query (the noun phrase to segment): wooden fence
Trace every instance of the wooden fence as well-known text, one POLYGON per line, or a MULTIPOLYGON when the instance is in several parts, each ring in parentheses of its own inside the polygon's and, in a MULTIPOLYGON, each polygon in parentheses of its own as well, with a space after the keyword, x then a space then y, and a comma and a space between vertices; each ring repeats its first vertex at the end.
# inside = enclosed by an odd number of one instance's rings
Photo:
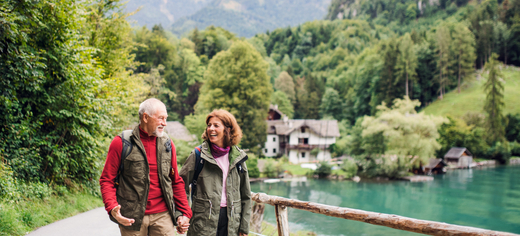
POLYGON ((258 203, 266 203, 274 206, 277 220, 278 236, 289 236, 287 207, 308 211, 329 216, 364 222, 376 225, 384 226, 396 229, 425 234, 429 235, 458 236, 474 236, 478 235, 507 236, 520 235, 511 233, 487 230, 478 228, 455 225, 431 221, 422 220, 387 214, 366 211, 348 208, 332 206, 310 202, 307 202, 275 196, 268 195, 264 193, 252 193, 252 200, 258 203))

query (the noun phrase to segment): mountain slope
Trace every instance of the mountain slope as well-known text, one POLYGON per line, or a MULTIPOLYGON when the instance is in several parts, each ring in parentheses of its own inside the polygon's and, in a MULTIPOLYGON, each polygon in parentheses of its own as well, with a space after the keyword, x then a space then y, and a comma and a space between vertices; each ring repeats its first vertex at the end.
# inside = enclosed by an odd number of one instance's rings
POLYGON ((323 19, 327 13, 328 6, 331 0, 310 0, 305 2, 294 0, 215 0, 191 16, 184 17, 175 22, 171 29, 175 34, 180 35, 196 27, 200 29, 203 29, 210 25, 222 27, 242 37, 250 37, 256 34, 282 27, 295 26, 304 22, 320 19, 323 19))
MULTIPOLYGON (((483 78, 470 84, 458 94, 456 90, 454 90, 446 94, 443 100, 438 100, 429 105, 423 110, 426 114, 439 115, 450 115, 456 117, 461 117, 470 112, 484 113, 483 108, 486 96, 483 90, 483 85, 486 78, 483 78)), ((520 106, 518 106, 518 101, 520 101, 520 68, 510 66, 503 70, 505 85, 504 83, 505 91, 504 95, 505 101, 505 108, 503 112, 504 114, 513 113, 520 113, 520 106)))
POLYGON ((130 16, 129 18, 135 25, 151 27, 156 24, 161 24, 164 28, 168 27, 176 21, 185 16, 188 16, 196 12, 209 4, 213 0, 129 0, 126 6, 126 12, 132 12, 141 7, 141 10, 134 15, 130 16))

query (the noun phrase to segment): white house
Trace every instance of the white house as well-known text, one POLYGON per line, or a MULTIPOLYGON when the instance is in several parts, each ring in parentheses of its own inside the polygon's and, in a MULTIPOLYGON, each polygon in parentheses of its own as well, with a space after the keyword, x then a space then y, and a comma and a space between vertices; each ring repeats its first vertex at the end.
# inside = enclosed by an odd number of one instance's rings
POLYGON ((291 163, 300 163, 331 160, 331 155, 328 147, 336 142, 336 137, 340 136, 337 120, 289 120, 285 116, 283 120, 267 120, 268 130, 267 140, 264 146, 264 156, 271 157, 286 155, 291 163))

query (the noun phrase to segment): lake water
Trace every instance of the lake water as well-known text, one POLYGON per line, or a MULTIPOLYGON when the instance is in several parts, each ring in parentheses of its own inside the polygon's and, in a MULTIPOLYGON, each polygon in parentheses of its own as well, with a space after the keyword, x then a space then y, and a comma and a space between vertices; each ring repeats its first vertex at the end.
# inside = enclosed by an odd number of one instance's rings
MULTIPOLYGON (((262 192, 283 197, 375 212, 397 215, 419 219, 514 233, 520 234, 520 165, 481 169, 453 170, 444 175, 434 176, 434 181, 415 183, 402 181, 370 182, 365 182, 314 180, 271 183, 251 183, 252 192, 262 192)), ((288 216, 291 232, 302 230, 312 231, 320 235, 422 235, 366 223, 337 218, 295 209, 289 208, 288 216)), ((276 223, 274 208, 267 204, 264 219, 272 224, 276 223)))

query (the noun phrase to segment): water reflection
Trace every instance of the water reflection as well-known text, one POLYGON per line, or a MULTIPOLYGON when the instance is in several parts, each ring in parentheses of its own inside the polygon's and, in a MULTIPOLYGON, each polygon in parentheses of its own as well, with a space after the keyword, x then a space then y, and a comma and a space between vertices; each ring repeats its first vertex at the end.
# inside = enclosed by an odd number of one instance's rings
MULTIPOLYGON (((434 181, 417 183, 395 181, 383 182, 361 182, 316 180, 270 183, 252 183, 253 192, 263 192, 274 195, 295 199, 364 210, 398 215, 415 218, 516 233, 520 232, 520 166, 512 167, 500 167, 482 170, 455 170, 441 176, 436 176, 434 181)), ((420 235, 378 226, 330 217, 299 210, 289 209, 289 215, 290 227, 292 231, 305 229, 313 231, 321 235, 420 235)), ((271 223, 275 223, 273 207, 267 207, 265 219, 271 223)))

